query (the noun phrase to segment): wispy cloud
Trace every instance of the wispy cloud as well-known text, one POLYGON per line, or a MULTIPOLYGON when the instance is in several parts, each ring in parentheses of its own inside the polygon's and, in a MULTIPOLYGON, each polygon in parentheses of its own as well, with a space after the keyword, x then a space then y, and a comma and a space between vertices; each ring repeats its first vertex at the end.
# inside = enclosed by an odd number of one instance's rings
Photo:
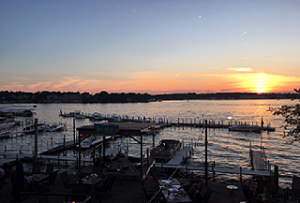
POLYGON ((252 68, 248 68, 244 67, 236 68, 228 67, 230 68, 226 68, 229 70, 239 72, 252 72, 253 71, 252 68))
POLYGON ((174 76, 177 77, 181 74, 179 73, 178 73, 174 76))
POLYGON ((240 36, 243 36, 247 34, 247 31, 246 31, 240 36))

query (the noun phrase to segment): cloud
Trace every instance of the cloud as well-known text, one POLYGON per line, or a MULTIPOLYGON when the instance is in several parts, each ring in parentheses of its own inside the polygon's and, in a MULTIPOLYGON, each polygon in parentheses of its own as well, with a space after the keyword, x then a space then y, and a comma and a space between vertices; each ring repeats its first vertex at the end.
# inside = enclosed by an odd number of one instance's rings
POLYGON ((237 68, 232 68, 230 67, 226 69, 238 72, 252 72, 252 68, 247 68, 243 67, 237 68))
POLYGON ((247 31, 246 31, 240 36, 245 36, 243 35, 247 34, 247 31))
POLYGON ((174 76, 177 77, 181 74, 179 73, 178 73, 174 76))

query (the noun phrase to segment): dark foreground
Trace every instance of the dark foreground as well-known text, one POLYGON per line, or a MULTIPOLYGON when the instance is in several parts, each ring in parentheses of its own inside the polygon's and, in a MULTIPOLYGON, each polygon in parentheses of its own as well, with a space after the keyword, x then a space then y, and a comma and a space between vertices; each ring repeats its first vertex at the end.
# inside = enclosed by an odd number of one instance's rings
MULTIPOLYGON (((143 189, 143 181, 139 180, 122 180, 116 179, 112 187, 112 194, 104 194, 100 199, 96 192, 91 190, 90 189, 89 193, 92 203, 98 202, 109 203, 130 203, 137 202, 144 203, 149 202, 149 197, 147 197, 143 189)), ((246 202, 246 198, 241 186, 243 186, 241 182, 235 180, 221 181, 215 181, 211 180, 207 182, 209 186, 213 191, 210 198, 208 202, 211 203, 230 203, 235 202, 237 203, 246 202), (238 187, 238 190, 231 191, 225 187, 229 185, 234 185, 238 187)), ((65 197, 61 196, 51 196, 46 194, 72 194, 72 188, 66 188, 59 174, 57 174, 53 185, 49 186, 46 188, 38 188, 39 191, 31 191, 41 193, 38 196, 34 195, 27 195, 26 199, 21 201, 25 203, 44 202, 52 202, 56 203, 65 201, 65 197), (44 198, 39 201, 40 198, 44 198)), ((12 185, 10 177, 7 177, 0 191, 0 203, 15 202, 13 199, 11 194, 12 190, 12 185)), ((266 202, 283 202, 284 198, 282 189, 280 191, 278 197, 266 202)), ((247 180, 243 183, 255 188, 257 183, 252 180, 247 180)), ((191 177, 173 177, 178 179, 182 183, 187 182, 191 177)), ((167 202, 162 197, 156 202, 167 202)), ((203 183, 204 183, 203 177, 196 177, 203 183)), ((149 173, 149 180, 155 182, 149 173)), ((266 189, 261 192, 266 194, 266 189)), ((76 175, 75 173, 74 179, 76 175)))

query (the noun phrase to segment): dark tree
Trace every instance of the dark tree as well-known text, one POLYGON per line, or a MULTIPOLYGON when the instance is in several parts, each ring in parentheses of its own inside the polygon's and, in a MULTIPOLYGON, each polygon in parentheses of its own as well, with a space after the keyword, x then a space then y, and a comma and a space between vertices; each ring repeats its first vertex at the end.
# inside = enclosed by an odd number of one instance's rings
MULTIPOLYGON (((293 138, 293 140, 288 142, 292 143, 295 141, 299 141, 300 139, 300 105, 299 103, 294 106, 284 105, 278 108, 270 108, 270 111, 273 112, 273 115, 279 115, 285 118, 285 124, 281 126, 284 130, 283 138, 287 137, 292 136, 293 138)), ((300 89, 293 89, 299 94, 300 94, 300 89)))

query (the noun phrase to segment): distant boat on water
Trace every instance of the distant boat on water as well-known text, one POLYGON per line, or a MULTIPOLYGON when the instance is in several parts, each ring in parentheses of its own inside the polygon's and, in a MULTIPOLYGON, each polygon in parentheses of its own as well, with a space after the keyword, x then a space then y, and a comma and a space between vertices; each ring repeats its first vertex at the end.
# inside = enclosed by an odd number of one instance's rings
MULTIPOLYGON (((34 133, 36 130, 35 124, 31 124, 33 125, 26 126, 25 129, 24 127, 22 132, 25 133, 34 133)), ((47 126, 44 124, 38 124, 38 131, 43 131, 45 130, 47 126)))
POLYGON ((65 130, 65 125, 61 124, 54 124, 52 125, 48 125, 45 129, 44 131, 47 132, 61 132, 65 130))
POLYGON ((234 125, 229 127, 228 126, 229 131, 245 132, 251 132, 260 133, 262 129, 261 126, 255 125, 234 125))

